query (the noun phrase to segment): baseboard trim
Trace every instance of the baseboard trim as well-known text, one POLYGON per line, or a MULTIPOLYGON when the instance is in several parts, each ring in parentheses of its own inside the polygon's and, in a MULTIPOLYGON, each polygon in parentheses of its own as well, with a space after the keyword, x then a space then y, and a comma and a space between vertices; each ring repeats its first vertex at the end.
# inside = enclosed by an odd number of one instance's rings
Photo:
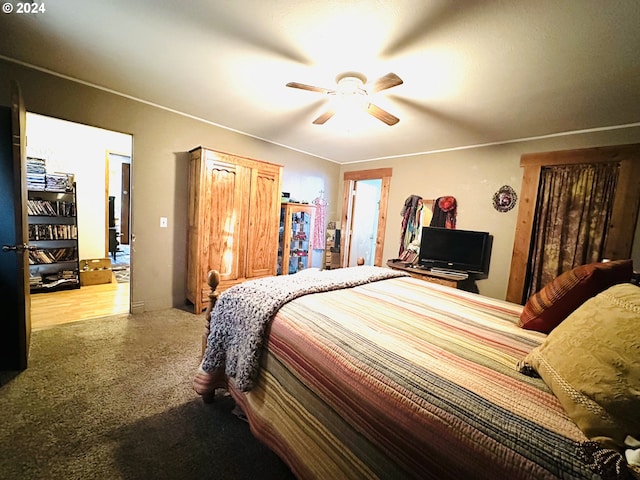
POLYGON ((136 302, 131 302, 131 313, 133 314, 137 314, 144 313, 145 309, 144 310, 145 305, 144 301, 140 301, 136 302))

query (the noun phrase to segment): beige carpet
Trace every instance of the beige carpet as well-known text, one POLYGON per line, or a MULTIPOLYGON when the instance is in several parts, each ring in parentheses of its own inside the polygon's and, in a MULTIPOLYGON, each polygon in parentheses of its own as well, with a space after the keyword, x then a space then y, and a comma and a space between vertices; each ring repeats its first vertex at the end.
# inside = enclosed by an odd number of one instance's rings
POLYGON ((285 479, 293 477, 281 460, 251 435, 248 425, 231 414, 233 403, 229 396, 206 406, 191 389, 191 381, 199 360, 203 317, 177 309, 133 315, 124 315, 74 323, 34 332, 32 339, 29 368, 13 378, 4 371, 0 391, 0 479, 285 479))

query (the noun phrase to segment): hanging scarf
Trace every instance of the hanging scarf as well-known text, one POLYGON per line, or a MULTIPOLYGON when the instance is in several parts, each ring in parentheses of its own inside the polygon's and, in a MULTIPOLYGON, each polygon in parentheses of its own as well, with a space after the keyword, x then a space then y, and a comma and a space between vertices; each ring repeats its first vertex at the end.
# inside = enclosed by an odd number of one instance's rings
POLYGON ((419 208, 422 204, 422 197, 415 195, 410 195, 405 201, 405 203, 400 213, 402 217, 401 238, 399 252, 399 256, 401 256, 408 246, 415 238, 419 221, 419 208))
POLYGON ((436 199, 433 205, 433 215, 430 226, 435 227, 454 229, 456 228, 457 204, 455 197, 451 196, 444 196, 436 199))

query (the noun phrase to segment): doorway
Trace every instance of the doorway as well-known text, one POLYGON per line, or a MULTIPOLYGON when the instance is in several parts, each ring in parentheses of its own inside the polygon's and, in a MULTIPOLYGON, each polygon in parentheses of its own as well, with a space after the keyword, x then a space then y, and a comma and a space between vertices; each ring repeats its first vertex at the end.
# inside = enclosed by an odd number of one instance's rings
POLYGON ((386 224, 388 197, 392 168, 345 172, 344 177, 344 190, 341 247, 342 257, 341 266, 355 266, 359 264, 358 260, 363 259, 365 265, 372 265, 381 266, 384 246, 384 237, 386 224))
POLYGON ((349 256, 347 266, 358 266, 358 258, 364 259, 364 265, 374 265, 376 244, 377 229, 380 205, 380 199, 382 184, 382 179, 369 179, 355 182, 352 210, 352 230, 350 247, 348 250, 349 256))
POLYGON ((108 207, 105 217, 107 221, 105 232, 107 236, 106 243, 108 249, 105 253, 105 257, 110 257, 115 278, 118 283, 128 283, 130 278, 130 215, 131 211, 130 192, 130 183, 131 157, 125 153, 107 152, 106 162, 108 166, 107 185, 108 197, 106 201, 108 207))
MULTIPOLYGON (((83 260, 114 258, 109 254, 108 235, 108 196, 113 195, 122 200, 122 181, 121 166, 124 162, 130 167, 132 155, 132 136, 120 133, 27 112, 26 128, 28 137, 27 157, 40 158, 45 160, 47 171, 72 173, 76 186, 77 228, 79 269, 83 267, 83 260), (115 168, 116 173, 111 173, 110 168, 115 168)), ((130 312, 130 283, 129 256, 126 261, 127 274, 125 281, 116 277, 116 267, 110 282, 91 285, 83 285, 78 289, 32 294, 32 321, 34 329, 44 328, 55 324, 130 312), (65 311, 64 315, 50 315, 50 311, 65 311), (59 304, 61 308, 52 308, 59 304)), ((117 262, 125 261, 123 249, 116 254, 117 262)), ((127 230, 131 229, 127 218, 127 230)), ((118 221, 123 216, 118 212, 118 221)), ((127 243, 131 236, 128 232, 127 243)))

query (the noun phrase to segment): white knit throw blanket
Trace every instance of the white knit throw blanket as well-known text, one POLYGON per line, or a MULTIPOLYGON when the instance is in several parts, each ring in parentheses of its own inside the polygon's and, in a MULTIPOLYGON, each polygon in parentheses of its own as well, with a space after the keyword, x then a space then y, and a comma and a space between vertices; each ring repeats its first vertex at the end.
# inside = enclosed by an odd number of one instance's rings
POLYGON ((305 270, 293 275, 269 277, 245 282, 234 286, 221 294, 211 314, 210 329, 206 350, 200 367, 204 372, 211 373, 220 368, 224 368, 227 376, 234 379, 236 387, 242 391, 250 391, 257 376, 266 327, 282 305, 302 295, 352 287, 379 280, 407 275, 406 273, 385 268, 369 266, 360 266, 340 269, 322 271, 314 269, 305 270))

